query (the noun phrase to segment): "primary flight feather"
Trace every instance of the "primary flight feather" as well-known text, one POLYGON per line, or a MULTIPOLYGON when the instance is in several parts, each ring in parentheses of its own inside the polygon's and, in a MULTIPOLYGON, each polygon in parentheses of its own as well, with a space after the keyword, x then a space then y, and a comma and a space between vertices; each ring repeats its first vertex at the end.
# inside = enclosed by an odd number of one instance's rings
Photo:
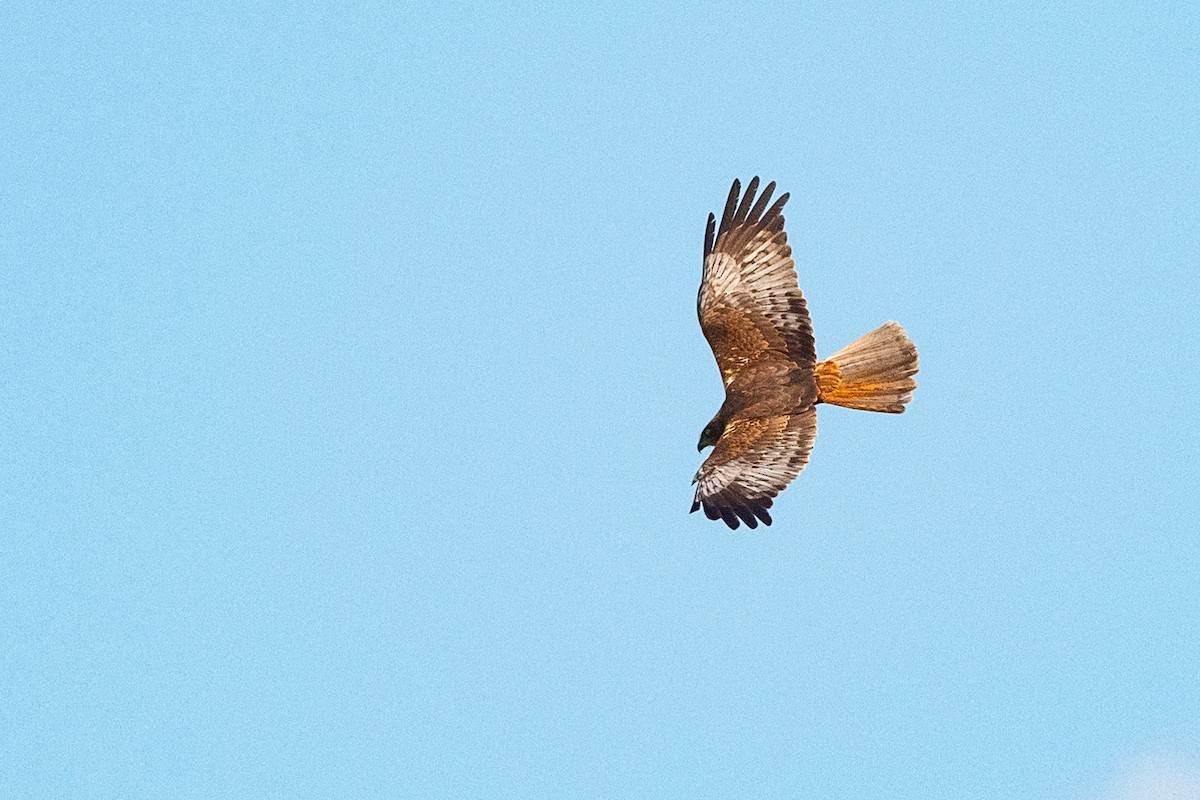
POLYGON ((698 449, 714 447, 693 480, 697 488, 691 512, 702 508, 709 519, 720 519, 735 530, 742 521, 752 528, 773 522, 768 512, 774 497, 796 478, 807 463, 816 434, 816 404, 823 402, 865 410, 900 413, 911 398, 918 366, 916 349, 900 326, 891 322, 866 335, 824 361, 817 362, 809 314, 799 287, 781 212, 789 196, 784 194, 771 204, 776 184, 770 182, 756 199, 760 179, 754 177, 742 195, 739 181, 734 180, 719 225, 710 213, 705 234, 703 274, 697 302, 701 328, 714 353, 727 395, 721 409, 701 433, 698 449))

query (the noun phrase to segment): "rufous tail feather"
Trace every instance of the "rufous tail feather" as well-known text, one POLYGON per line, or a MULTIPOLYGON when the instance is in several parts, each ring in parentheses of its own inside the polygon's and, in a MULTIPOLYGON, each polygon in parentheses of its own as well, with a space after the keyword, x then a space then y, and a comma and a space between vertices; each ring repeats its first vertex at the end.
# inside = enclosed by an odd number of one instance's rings
POLYGON ((902 327, 894 322, 889 322, 879 328, 859 338, 815 367, 820 402, 863 410, 902 414, 917 384, 912 378, 918 371, 917 350, 902 327))

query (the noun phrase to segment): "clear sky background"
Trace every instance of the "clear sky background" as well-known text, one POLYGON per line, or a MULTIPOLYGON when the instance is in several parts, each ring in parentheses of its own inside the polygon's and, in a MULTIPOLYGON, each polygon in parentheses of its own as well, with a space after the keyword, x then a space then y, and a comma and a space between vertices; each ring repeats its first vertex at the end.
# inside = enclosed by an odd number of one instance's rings
POLYGON ((0 789, 4 797, 1062 798, 1200 797, 1200 335, 1200 12, 1194 4, 811 5, 767 4, 161 4, 6 3, 0 23, 0 789), (889 319, 904 323, 921 352, 916 400, 902 417, 822 407, 812 464, 776 503, 772 528, 735 532, 688 512, 699 432, 721 403, 722 387, 693 311, 706 213, 719 209, 732 179, 758 174, 790 192, 787 226, 822 355, 889 319))

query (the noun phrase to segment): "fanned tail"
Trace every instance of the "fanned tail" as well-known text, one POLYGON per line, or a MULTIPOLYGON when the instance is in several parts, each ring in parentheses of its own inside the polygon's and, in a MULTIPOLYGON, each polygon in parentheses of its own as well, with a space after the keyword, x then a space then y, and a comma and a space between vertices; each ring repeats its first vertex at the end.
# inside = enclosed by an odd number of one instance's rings
POLYGON ((850 408, 887 413, 903 413, 905 404, 911 400, 916 383, 912 378, 918 371, 917 350, 902 327, 893 321, 861 337, 816 366, 819 401, 850 408))

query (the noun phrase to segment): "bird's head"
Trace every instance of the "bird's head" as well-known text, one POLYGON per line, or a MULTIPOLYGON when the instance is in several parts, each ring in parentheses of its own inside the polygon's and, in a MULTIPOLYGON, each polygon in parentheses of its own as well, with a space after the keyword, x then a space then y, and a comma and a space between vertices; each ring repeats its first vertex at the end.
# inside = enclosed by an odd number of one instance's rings
POLYGON ((704 447, 715 446, 725 428, 724 423, 715 419, 706 425, 701 434, 697 448, 698 451, 703 451, 704 447))

